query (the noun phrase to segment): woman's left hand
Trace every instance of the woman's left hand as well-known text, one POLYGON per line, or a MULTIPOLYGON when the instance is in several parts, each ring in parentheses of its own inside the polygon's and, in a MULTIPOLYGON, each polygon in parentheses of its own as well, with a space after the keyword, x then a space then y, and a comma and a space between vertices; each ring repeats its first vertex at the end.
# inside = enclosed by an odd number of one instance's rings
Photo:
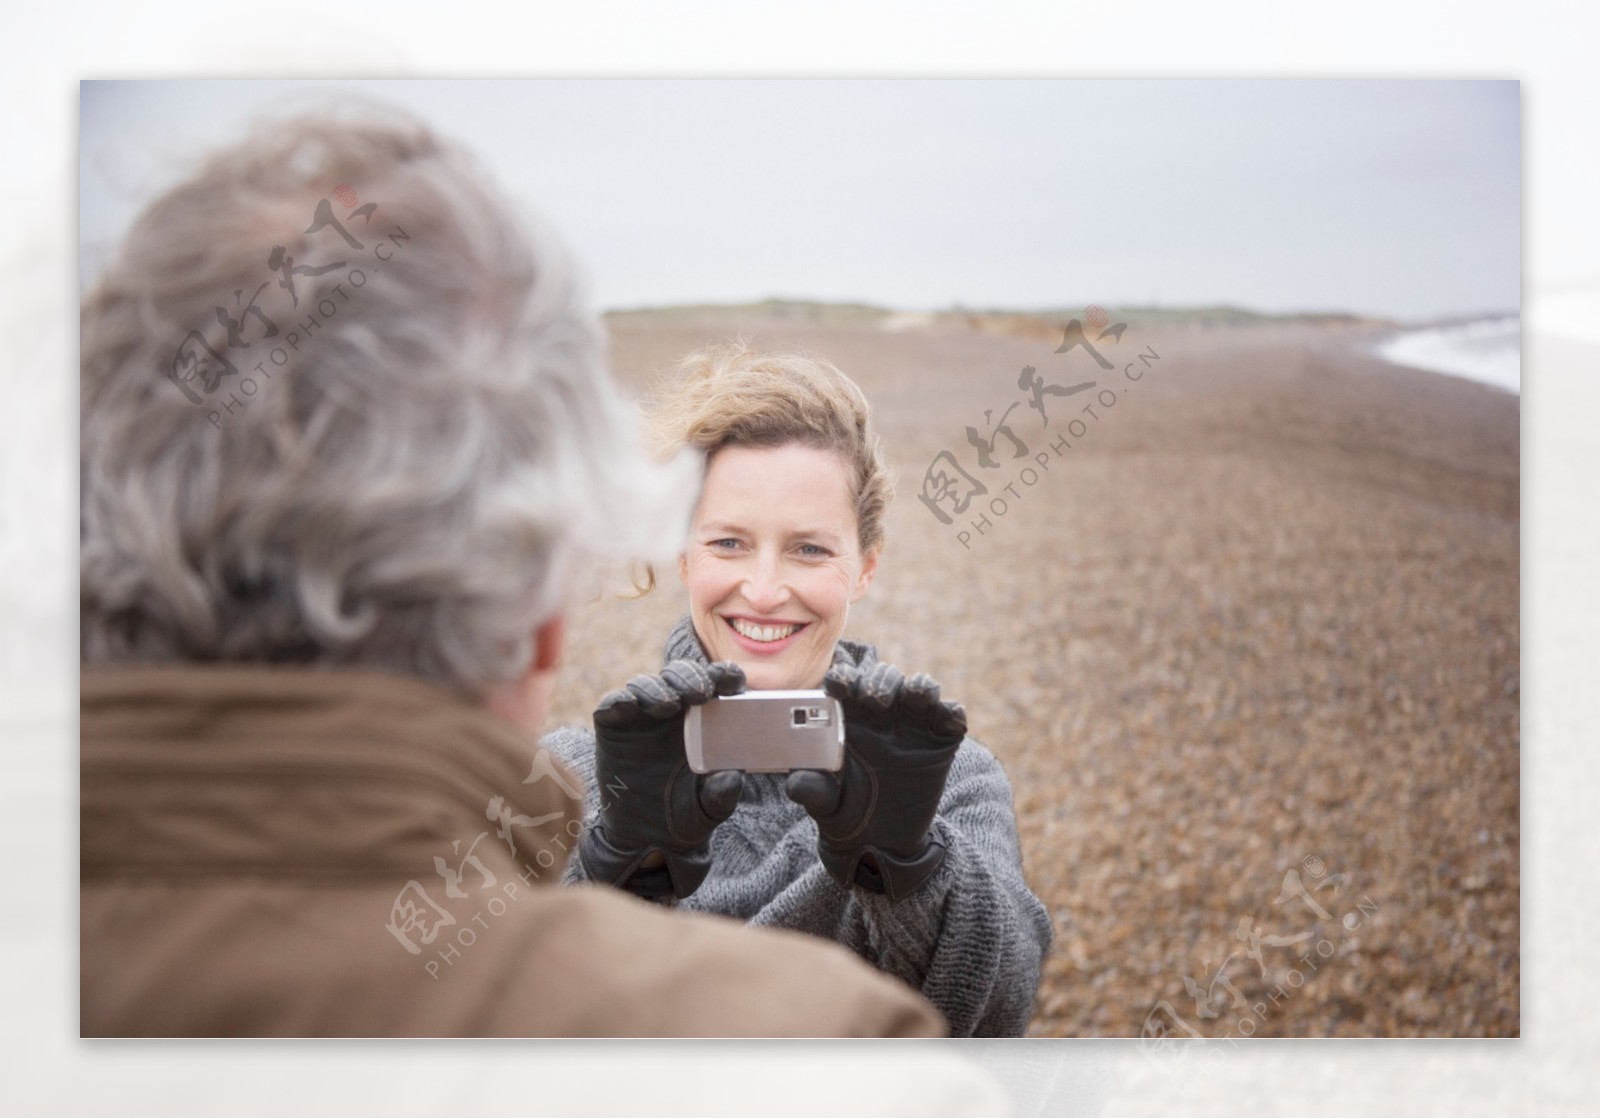
POLYGON ((879 663, 863 671, 851 665, 834 665, 824 678, 824 691, 840 702, 845 714, 846 750, 842 769, 836 774, 812 770, 795 771, 789 775, 785 791, 816 820, 819 833, 819 857, 835 880, 847 886, 854 882, 899 901, 921 886, 941 864, 945 850, 931 830, 950 766, 968 727, 962 704, 940 701, 938 684, 923 672, 906 679, 895 666, 879 663))

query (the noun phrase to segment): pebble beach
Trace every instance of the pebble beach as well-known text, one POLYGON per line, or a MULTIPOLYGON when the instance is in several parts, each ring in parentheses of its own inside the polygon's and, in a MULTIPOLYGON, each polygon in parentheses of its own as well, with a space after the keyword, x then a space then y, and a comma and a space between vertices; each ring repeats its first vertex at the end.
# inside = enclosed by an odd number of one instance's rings
MULTIPOLYGON (((1057 355, 1062 330, 931 319, 894 325, 754 317, 661 321, 626 315, 609 318, 617 378, 635 394, 685 352, 738 333, 765 348, 802 349, 833 360, 866 391, 900 477, 879 577, 845 629, 907 672, 927 671, 968 708, 972 734, 999 757, 1012 780, 1026 875, 1056 928, 1030 1036, 1186 1038, 1519 1035, 1520 397, 1473 382, 1387 364, 1372 355, 1373 328, 1359 323, 1143 324, 1096 343, 1109 371, 1080 349, 1057 355), (1051 385, 1094 387, 1033 402, 1018 380, 1025 366, 1051 385), (986 467, 965 432, 993 441, 986 467)), ((662 639, 687 602, 671 571, 660 588, 639 600, 601 592, 576 606, 550 727, 585 722, 600 694, 660 664, 662 639)))

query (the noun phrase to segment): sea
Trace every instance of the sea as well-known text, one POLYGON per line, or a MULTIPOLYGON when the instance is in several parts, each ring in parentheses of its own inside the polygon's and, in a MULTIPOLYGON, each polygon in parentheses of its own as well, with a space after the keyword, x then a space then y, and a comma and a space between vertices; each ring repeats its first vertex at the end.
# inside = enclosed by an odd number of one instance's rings
POLYGON ((1377 356, 1390 363, 1474 380, 1509 393, 1520 395, 1521 339, 1521 318, 1517 315, 1489 317, 1402 331, 1382 341, 1376 348, 1377 356))

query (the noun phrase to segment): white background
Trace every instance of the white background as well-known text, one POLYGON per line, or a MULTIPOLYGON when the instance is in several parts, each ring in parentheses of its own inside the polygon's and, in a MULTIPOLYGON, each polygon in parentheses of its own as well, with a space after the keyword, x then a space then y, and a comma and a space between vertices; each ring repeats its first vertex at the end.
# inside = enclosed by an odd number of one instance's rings
POLYGON ((1593 107, 1600 102, 1590 27, 1571 24, 1575 5, 1347 4, 1291 14, 1278 5, 827 3, 806 5, 593 3, 492 8, 466 3, 12 6, 0 12, 0 345, 5 355, 0 437, 0 667, 0 853, 0 1109, 38 1113, 915 1113, 937 1089, 945 1112, 1258 1114, 1571 1114, 1600 1108, 1591 1014, 1596 1004, 1590 932, 1596 908, 1594 755, 1600 520, 1593 420, 1600 415, 1600 304, 1593 107), (75 379, 77 81, 81 78, 291 76, 768 76, 1456 77, 1520 79, 1524 84, 1524 661, 1522 1041, 1262 1044, 1229 1051, 1207 1067, 1151 1063, 1128 1042, 921 1046, 591 1043, 87 1043, 76 1040, 76 396, 75 379))

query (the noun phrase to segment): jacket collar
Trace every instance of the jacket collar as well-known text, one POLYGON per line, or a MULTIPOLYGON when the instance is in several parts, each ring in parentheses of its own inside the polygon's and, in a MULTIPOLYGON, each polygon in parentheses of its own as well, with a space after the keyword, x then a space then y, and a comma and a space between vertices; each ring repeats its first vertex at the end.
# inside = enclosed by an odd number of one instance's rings
POLYGON ((581 820, 582 782, 520 728, 464 695, 415 677, 378 671, 249 665, 86 667, 81 676, 81 861, 83 875, 145 873, 182 876, 222 871, 341 878, 369 875, 430 877, 440 856, 452 867, 468 856, 551 868, 542 877, 555 882, 581 820))

